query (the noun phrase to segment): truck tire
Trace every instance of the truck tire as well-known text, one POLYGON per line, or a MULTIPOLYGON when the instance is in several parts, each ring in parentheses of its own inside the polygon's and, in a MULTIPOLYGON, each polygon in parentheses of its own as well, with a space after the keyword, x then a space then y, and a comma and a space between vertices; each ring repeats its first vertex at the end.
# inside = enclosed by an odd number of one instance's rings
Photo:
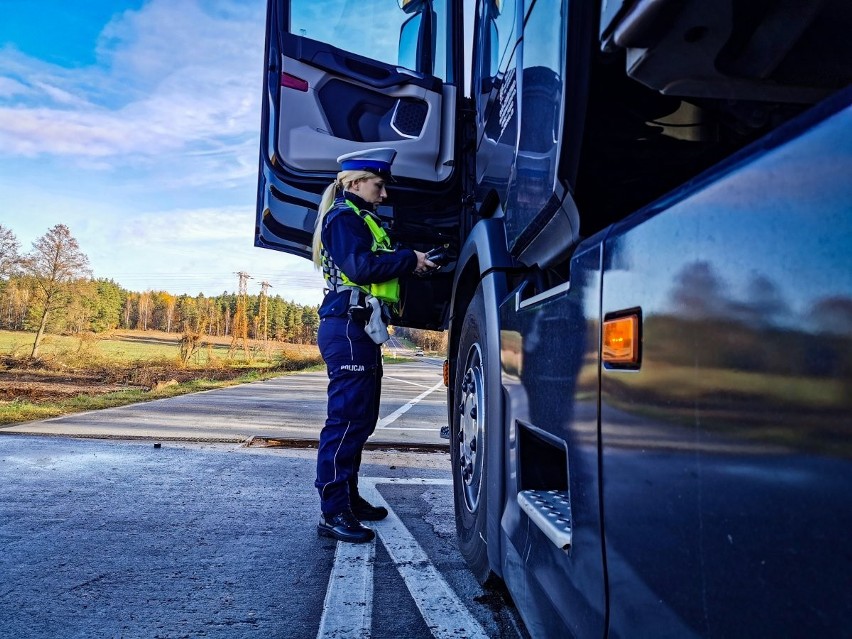
POLYGON ((454 401, 450 440, 456 526, 460 550, 467 564, 480 583, 485 583, 491 575, 487 551, 487 527, 486 418, 488 370, 487 341, 484 296, 479 286, 466 311, 460 335, 454 384, 454 401))

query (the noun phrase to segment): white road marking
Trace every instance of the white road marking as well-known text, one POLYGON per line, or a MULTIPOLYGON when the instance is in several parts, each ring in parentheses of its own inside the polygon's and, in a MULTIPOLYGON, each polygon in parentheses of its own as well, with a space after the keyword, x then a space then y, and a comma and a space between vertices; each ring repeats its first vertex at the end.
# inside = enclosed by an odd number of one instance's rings
POLYGON ((383 381, 387 380, 391 380, 408 384, 416 386, 422 388, 429 388, 428 385, 415 382, 405 379, 388 376, 384 374, 383 381))
POLYGON ((389 517, 375 524, 375 529, 396 566, 433 636, 440 639, 457 639, 460 628, 464 630, 464 636, 471 639, 486 638, 487 634, 432 564, 426 554, 398 517, 392 510, 376 488, 377 483, 397 483, 426 485, 435 484, 450 485, 452 480, 384 480, 377 478, 362 481, 364 497, 373 504, 384 506, 389 512, 389 517))
POLYGON ((378 421, 376 429, 385 428, 395 421, 402 415, 427 396, 438 389, 444 386, 443 381, 441 381, 436 384, 390 414, 378 421))
POLYGON ((317 639, 368 639, 371 635, 373 591, 373 567, 375 560, 375 540, 364 544, 337 543, 333 567, 331 572, 317 639))
MULTIPOLYGON (((486 632, 446 582, 417 542, 375 487, 379 484, 452 485, 451 480, 411 478, 407 479, 361 478, 359 484, 360 493, 372 504, 386 507, 389 513, 386 519, 372 524, 396 566, 433 636, 439 639, 457 639, 462 628, 466 639, 487 639, 486 632)), ((332 602, 341 601, 341 597, 349 601, 348 608, 356 607, 357 603, 351 595, 340 595, 331 591, 350 588, 350 583, 363 583, 365 579, 371 582, 374 562, 373 555, 360 561, 343 561, 337 552, 324 608, 319 638, 332 637, 369 637, 369 620, 361 619, 362 627, 354 628, 352 610, 332 602), (352 626, 352 634, 323 634, 323 628, 341 627, 352 626), (343 624, 335 620, 336 615, 346 619, 343 624), (344 576, 351 571, 347 581, 344 576)), ((368 544, 350 544, 338 543, 338 553, 341 546, 374 546, 375 541, 368 544)), ((368 608, 372 606, 372 601, 365 601, 368 608)), ((372 598, 372 586, 368 595, 372 598)))

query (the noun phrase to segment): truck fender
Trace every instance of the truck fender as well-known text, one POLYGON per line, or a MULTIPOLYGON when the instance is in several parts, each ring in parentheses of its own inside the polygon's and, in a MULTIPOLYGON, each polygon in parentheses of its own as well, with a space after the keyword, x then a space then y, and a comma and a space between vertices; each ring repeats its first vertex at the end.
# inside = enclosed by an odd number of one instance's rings
MULTIPOLYGON (((452 412, 456 400, 453 395, 458 354, 459 335, 469 301, 480 283, 483 291, 486 313, 486 326, 490 387, 492 391, 487 394, 487 414, 494 417, 489 425, 490 432, 499 435, 487 437, 486 474, 492 478, 504 477, 505 449, 504 399, 500 379, 499 308, 507 294, 507 272, 516 265, 507 249, 505 228, 501 217, 480 220, 472 230, 460 252, 453 289, 452 303, 450 311, 448 345, 449 369, 448 402, 448 423, 452 424, 452 412)), ((490 481, 487 493, 487 552, 491 571, 502 577, 502 550, 500 519, 504 509, 505 485, 490 481)))

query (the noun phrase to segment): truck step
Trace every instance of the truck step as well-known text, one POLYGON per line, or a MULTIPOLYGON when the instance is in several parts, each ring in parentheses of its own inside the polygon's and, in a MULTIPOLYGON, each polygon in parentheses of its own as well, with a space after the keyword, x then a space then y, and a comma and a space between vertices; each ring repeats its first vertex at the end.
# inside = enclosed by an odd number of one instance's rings
POLYGON ((558 547, 566 550, 570 547, 572 539, 572 522, 570 502, 570 496, 568 491, 523 490, 517 494, 518 504, 536 526, 558 547))

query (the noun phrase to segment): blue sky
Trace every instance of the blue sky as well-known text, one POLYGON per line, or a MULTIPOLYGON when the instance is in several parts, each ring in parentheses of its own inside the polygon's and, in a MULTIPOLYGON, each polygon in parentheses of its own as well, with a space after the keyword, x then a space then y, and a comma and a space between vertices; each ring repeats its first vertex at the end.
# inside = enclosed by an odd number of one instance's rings
POLYGON ((322 279, 307 260, 253 246, 253 238, 265 12, 264 0, 41 0, 0 0, 3 16, 0 22, 0 223, 14 231, 24 252, 54 224, 65 223, 89 258, 94 276, 111 278, 129 290, 213 295, 237 289, 237 270, 250 273, 249 293, 258 293, 261 280, 272 283, 271 293, 308 305, 321 302, 322 279))

